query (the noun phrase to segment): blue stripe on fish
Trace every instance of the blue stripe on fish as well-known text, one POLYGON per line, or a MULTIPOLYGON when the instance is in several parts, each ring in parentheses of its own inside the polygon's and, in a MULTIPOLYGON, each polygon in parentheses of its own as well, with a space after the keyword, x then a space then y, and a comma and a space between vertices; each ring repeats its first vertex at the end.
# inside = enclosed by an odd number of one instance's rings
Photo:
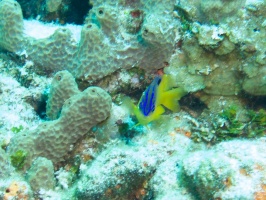
POLYGON ((157 89, 161 81, 161 76, 156 76, 155 78, 150 85, 144 92, 139 104, 139 108, 143 115, 146 116, 147 116, 153 112, 154 112, 155 108, 157 93, 157 89))

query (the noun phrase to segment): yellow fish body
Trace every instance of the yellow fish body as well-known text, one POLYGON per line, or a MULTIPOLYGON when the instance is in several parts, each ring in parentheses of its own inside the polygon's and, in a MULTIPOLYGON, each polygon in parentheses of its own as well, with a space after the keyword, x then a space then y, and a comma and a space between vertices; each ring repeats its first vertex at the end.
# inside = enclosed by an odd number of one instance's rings
POLYGON ((171 79, 170 75, 165 74, 161 76, 156 76, 152 83, 151 83, 143 93, 141 98, 137 106, 135 104, 133 107, 133 112, 136 116, 140 124, 145 125, 146 125, 152 121, 157 120, 165 111, 165 107, 170 110, 174 112, 175 112, 179 111, 179 107, 178 100, 180 100, 180 98, 186 94, 184 90, 180 88, 176 88, 172 89, 171 79))

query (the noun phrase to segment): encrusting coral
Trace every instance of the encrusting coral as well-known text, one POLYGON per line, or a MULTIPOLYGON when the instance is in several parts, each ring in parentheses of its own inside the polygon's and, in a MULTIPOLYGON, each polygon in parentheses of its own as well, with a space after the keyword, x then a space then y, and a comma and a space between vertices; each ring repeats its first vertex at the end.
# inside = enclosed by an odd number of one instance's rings
POLYGON ((192 1, 179 1, 175 8, 176 14, 181 20, 181 25, 183 33, 182 38, 179 42, 179 49, 170 62, 170 66, 166 72, 175 74, 176 82, 180 85, 184 85, 186 90, 194 92, 203 89, 207 94, 214 95, 222 95, 231 96, 240 95, 242 91, 255 95, 266 95, 265 78, 266 73, 265 40, 266 31, 265 26, 265 12, 266 6, 265 2, 259 0, 249 1, 224 1, 220 0, 210 1, 190 0, 192 1))
POLYGON ((246 141, 236 140, 228 142, 223 142, 213 147, 211 150, 199 151, 192 153, 183 161, 183 180, 194 195, 198 196, 199 199, 253 199, 259 192, 263 193, 261 187, 265 182, 265 169, 266 164, 265 159, 265 139, 261 139, 254 141, 246 141))

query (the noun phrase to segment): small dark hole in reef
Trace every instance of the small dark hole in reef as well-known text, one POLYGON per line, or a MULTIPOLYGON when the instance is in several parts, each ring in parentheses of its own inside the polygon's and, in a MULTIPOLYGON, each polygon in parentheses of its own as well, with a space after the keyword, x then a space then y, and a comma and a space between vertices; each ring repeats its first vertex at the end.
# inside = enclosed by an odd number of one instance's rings
POLYGON ((199 98, 192 94, 188 94, 181 98, 181 100, 179 102, 182 109, 190 113, 191 115, 193 112, 194 117, 198 117, 203 111, 203 110, 207 108, 207 107, 199 98))
POLYGON ((92 88, 92 92, 95 92, 94 88, 93 90, 92 88))
POLYGON ((57 77, 58 82, 59 80, 60 82, 62 78, 59 74, 57 77))
POLYGON ((10 191, 9 187, 7 190, 6 188, 6 193, 9 193, 10 191))
POLYGON ((243 100, 245 103, 248 109, 257 110, 262 109, 266 109, 266 96, 255 96, 248 93, 243 92, 238 95, 243 98, 243 100))
POLYGON ((132 10, 130 13, 133 18, 139 18, 141 16, 142 12, 139 10, 132 10))
POLYGON ((144 33, 145 35, 148 34, 149 31, 146 29, 144 29, 144 33))
POLYGON ((168 67, 169 65, 170 64, 166 61, 163 62, 163 63, 165 67, 168 67))
POLYGON ((89 2, 90 1, 78 0, 70 0, 71 4, 70 3, 70 8, 67 15, 66 14, 67 19, 67 23, 73 23, 82 25, 85 17, 86 17, 88 12, 92 7, 91 3, 90 5, 89 2))
POLYGON ((91 28, 92 26, 90 23, 87 27, 87 28, 91 28))
POLYGON ((102 9, 101 9, 97 12, 101 15, 104 13, 102 9))
POLYGON ((41 99, 37 102, 37 106, 36 106, 35 110, 37 114, 41 119, 45 119, 46 117, 46 105, 47 97, 46 95, 42 95, 41 99))
POLYGON ((16 6, 21 6, 23 14, 24 19, 33 19, 37 17, 37 16, 41 16, 40 20, 47 22, 56 21, 62 22, 65 23, 82 25, 86 16, 87 16, 88 11, 92 9, 92 4, 89 3, 89 1, 83 0, 70 0, 62 1, 62 2, 61 6, 57 9, 57 14, 51 13, 53 14, 50 14, 44 11, 45 10, 43 6, 44 0, 17 0, 18 4, 16 2, 16 6))

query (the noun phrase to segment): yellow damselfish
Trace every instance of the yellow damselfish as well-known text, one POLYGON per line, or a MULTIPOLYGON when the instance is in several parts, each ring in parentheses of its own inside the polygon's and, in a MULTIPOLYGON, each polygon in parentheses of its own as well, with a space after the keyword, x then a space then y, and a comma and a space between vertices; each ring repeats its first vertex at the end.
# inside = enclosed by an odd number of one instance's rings
POLYGON ((186 92, 181 88, 173 88, 172 85, 172 80, 170 75, 165 74, 160 76, 159 75, 155 77, 155 78, 152 82, 143 93, 141 98, 137 106, 133 104, 133 112, 138 120, 139 124, 146 125, 152 121, 156 120, 165 112, 165 108, 166 108, 174 112, 175 112, 179 111, 179 107, 178 100, 186 94, 186 92))

